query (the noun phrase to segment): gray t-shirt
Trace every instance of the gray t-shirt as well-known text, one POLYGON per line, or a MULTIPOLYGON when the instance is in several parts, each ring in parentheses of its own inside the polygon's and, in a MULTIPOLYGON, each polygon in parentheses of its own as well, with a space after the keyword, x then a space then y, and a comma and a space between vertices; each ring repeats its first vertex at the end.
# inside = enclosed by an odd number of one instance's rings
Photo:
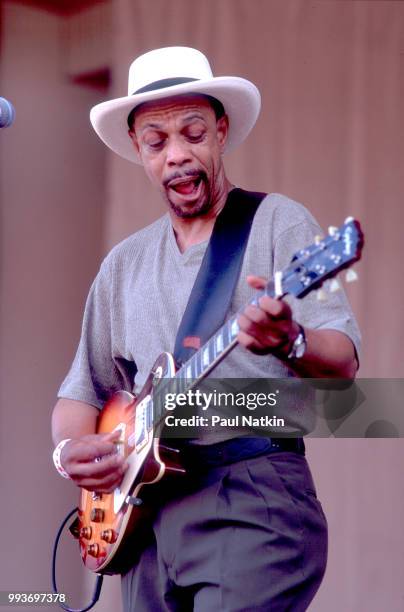
MULTIPOLYGON (((146 379, 154 362, 160 353, 173 351, 176 334, 207 245, 207 241, 190 247, 183 254, 179 251, 168 213, 152 224, 134 234, 113 248, 103 262, 90 291, 86 305, 80 343, 71 368, 59 391, 59 397, 82 401, 100 408, 115 391, 123 389, 139 391, 146 379)), ((245 281, 248 273, 271 278, 275 271, 284 269, 289 263, 294 253, 312 243, 321 230, 311 214, 301 205, 279 194, 270 194, 263 200, 254 218, 240 276, 231 305, 229 316, 233 315, 253 298, 254 292, 245 281)), ((287 298, 292 308, 295 320, 310 328, 325 328, 339 330, 351 338, 358 353, 360 340, 358 328, 344 292, 330 293, 327 302, 319 302, 313 292, 303 299, 287 298)), ((272 355, 258 356, 238 345, 213 372, 214 378, 281 378, 290 376, 290 371, 283 363, 272 355)), ((297 426, 306 431, 309 427, 303 411, 299 411, 297 426)))

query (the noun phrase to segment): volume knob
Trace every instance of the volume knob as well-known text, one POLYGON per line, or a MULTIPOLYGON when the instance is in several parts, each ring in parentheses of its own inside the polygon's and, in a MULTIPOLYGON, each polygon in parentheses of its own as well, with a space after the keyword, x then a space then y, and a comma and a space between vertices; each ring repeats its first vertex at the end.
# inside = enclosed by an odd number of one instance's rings
POLYGON ((101 539, 107 542, 108 543, 112 543, 116 541, 117 537, 117 536, 116 532, 112 529, 108 529, 101 532, 101 539))
POLYGON ((84 539, 91 539, 92 534, 92 530, 91 526, 87 527, 82 527, 80 530, 80 537, 84 539))
POLYGON ((87 548, 87 552, 90 556, 97 557, 99 556, 100 552, 100 548, 98 544, 96 543, 92 544, 90 544, 87 548))

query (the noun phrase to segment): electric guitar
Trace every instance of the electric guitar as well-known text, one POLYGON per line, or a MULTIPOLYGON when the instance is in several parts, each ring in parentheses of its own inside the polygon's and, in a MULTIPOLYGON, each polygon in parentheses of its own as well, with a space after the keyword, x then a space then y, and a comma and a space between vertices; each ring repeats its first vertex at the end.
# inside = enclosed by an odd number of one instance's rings
MULTIPOLYGON (((133 565, 142 548, 142 539, 149 510, 142 500, 142 489, 157 482, 167 475, 180 475, 185 472, 180 462, 178 449, 168 447, 160 437, 166 412, 163 402, 156 400, 165 379, 175 380, 177 393, 184 393, 205 377, 237 345, 238 321, 234 314, 177 372, 173 356, 163 352, 156 361, 143 388, 137 397, 127 391, 121 391, 112 396, 100 413, 97 433, 105 433, 120 430, 120 437, 117 444, 117 452, 126 458, 129 466, 119 487, 109 494, 93 493, 82 489, 77 520, 70 530, 78 538, 82 559, 87 568, 99 574, 118 574, 133 565)), ((360 258, 363 245, 363 236, 359 223, 350 216, 340 228, 330 228, 326 239, 316 239, 314 244, 296 253, 286 269, 275 274, 264 290, 258 292, 250 304, 256 304, 262 295, 279 298, 289 294, 302 298, 360 258)), ((352 280, 353 271, 348 269, 347 280, 352 280)), ((334 278, 330 284, 339 282, 334 278)))

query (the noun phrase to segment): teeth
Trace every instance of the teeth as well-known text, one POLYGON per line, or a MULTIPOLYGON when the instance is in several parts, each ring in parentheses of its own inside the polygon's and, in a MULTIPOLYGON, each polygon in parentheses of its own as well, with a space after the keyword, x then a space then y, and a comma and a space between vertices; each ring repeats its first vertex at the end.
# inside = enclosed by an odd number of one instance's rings
POLYGON ((191 177, 185 179, 173 181, 174 182, 169 183, 169 187, 174 188, 178 186, 185 185, 192 183, 196 184, 198 182, 199 178, 197 177, 191 177))
POLYGON ((185 195, 189 195, 196 192, 199 186, 200 182, 199 180, 194 178, 189 178, 191 179, 174 182, 168 186, 178 194, 185 195))

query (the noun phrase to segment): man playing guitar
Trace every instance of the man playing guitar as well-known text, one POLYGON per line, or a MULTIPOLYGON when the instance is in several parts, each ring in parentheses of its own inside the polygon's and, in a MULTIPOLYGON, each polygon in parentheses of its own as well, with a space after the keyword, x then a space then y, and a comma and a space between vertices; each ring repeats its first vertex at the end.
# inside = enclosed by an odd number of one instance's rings
MULTIPOLYGON (((115 449, 120 432, 96 433, 99 411, 113 391, 140 389, 158 354, 173 350, 176 333, 217 216, 234 187, 226 175, 221 156, 244 141, 255 122, 260 108, 259 92, 251 82, 235 77, 213 77, 205 56, 193 49, 175 47, 148 52, 133 62, 129 75, 129 96, 97 105, 91 115, 93 126, 105 143, 121 156, 141 165, 167 205, 168 214, 116 246, 105 259, 91 289, 85 311, 81 341, 71 369, 60 390, 52 421, 57 469, 80 487, 98 494, 109 493, 120 485, 129 464, 115 449)), ((290 439, 275 445, 269 438, 245 445, 225 430, 219 439, 212 431, 188 443, 188 478, 166 491, 162 485, 148 544, 122 579, 124 609, 145 612, 174 610, 263 611, 306 610, 321 582, 326 566, 327 527, 304 454, 304 445, 290 439)), ((261 297, 257 305, 248 305, 238 317, 238 346, 218 368, 214 378, 280 378, 284 377, 355 378, 359 332, 343 293, 335 294, 323 305, 309 295, 302 301, 261 297)), ((265 197, 254 218, 242 268, 229 314, 236 313, 276 270, 284 268, 295 251, 312 242, 319 228, 306 208, 276 193, 265 197)), ((304 414, 300 426, 305 429, 304 414)))

